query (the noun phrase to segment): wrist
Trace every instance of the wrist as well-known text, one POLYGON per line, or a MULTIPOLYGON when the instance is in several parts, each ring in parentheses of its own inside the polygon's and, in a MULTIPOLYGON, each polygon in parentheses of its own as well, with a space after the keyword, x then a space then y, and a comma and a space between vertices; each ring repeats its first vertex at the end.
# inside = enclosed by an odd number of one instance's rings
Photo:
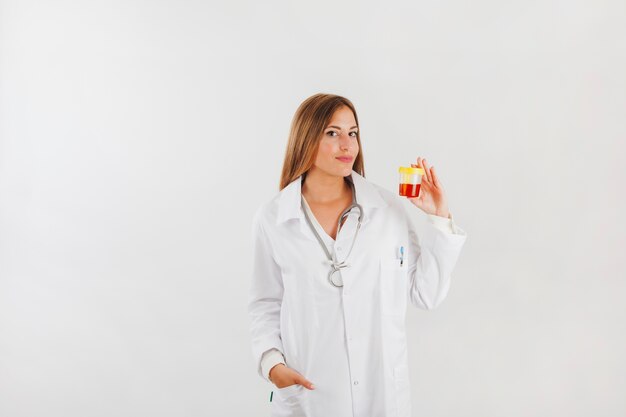
POLYGON ((285 363, 284 357, 280 351, 276 348, 272 348, 264 353, 261 359, 260 364, 262 376, 267 380, 269 380, 269 372, 271 368, 280 363, 285 363))
POLYGON ((271 375, 273 370, 277 367, 281 365, 285 366, 284 365, 283 363, 279 363, 271 367, 268 373, 268 379, 273 383, 271 375))

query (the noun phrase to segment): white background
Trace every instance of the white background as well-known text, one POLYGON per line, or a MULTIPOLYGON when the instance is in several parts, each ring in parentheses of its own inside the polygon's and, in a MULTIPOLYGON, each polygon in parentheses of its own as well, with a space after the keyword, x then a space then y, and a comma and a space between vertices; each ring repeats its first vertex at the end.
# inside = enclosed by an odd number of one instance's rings
POLYGON ((77 1, 1 1, 0 5, 0 417, 183 416, 267 416, 270 385, 258 377, 251 354, 246 306, 251 268, 251 222, 254 211, 276 193, 291 117, 302 100, 319 91, 344 95, 355 103, 360 121, 367 179, 395 191, 397 167, 424 155, 439 171, 456 223, 469 233, 446 301, 434 311, 408 310, 408 329, 414 416, 625 416, 626 412, 626 280, 625 231, 626 9, 625 1, 541 1, 335 2, 77 1))

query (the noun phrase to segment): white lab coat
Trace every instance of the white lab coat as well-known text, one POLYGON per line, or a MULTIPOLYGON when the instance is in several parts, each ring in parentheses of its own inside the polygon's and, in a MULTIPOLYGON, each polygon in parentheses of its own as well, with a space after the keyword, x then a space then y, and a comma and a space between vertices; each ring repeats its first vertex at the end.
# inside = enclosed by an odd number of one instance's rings
MULTIPOLYGON (((455 233, 447 233, 430 224, 418 238, 400 196, 369 182, 353 170, 351 175, 355 188, 357 201, 364 209, 362 225, 348 261, 350 267, 341 270, 344 286, 338 289, 328 282, 330 267, 323 251, 306 221, 301 206, 301 177, 294 181, 258 210, 253 221, 254 254, 249 306, 253 354, 260 374, 262 354, 273 347, 283 353, 288 367, 293 368, 315 384, 316 390, 309 390, 299 385, 274 390, 271 416, 346 417, 409 417, 411 413, 410 387, 405 325, 407 301, 422 309, 431 309, 440 304, 448 292, 452 272, 467 236, 463 230, 455 226, 455 233), (406 251, 404 265, 400 266, 399 249, 403 245, 406 251)), ((342 262, 353 240, 357 215, 349 215, 334 243, 328 235, 322 236, 333 254, 342 262)), ((416 208, 410 215, 417 216, 421 211, 416 208)))

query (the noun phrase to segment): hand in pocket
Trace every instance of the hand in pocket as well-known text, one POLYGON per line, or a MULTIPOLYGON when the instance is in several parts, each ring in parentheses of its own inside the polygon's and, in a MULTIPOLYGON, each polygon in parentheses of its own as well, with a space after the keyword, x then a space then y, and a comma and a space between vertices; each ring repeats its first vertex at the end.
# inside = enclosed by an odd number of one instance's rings
POLYGON ((312 390, 315 388, 314 385, 299 373, 283 364, 278 364, 271 369, 269 373, 270 380, 274 383, 277 388, 285 388, 297 384, 301 385, 307 389, 312 390))

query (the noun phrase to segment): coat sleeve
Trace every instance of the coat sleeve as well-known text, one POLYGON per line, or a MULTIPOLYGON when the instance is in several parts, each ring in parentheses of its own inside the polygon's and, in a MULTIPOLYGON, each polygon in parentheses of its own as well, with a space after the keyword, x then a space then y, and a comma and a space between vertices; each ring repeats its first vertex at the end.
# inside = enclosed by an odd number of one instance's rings
POLYGON ((259 375, 265 379, 262 371, 261 362, 264 353, 271 349, 276 349, 282 353, 283 349, 280 331, 280 314, 283 295, 283 287, 280 269, 273 256, 268 237, 264 229, 259 211, 254 217, 253 226, 253 266, 251 283, 249 295, 248 310, 250 321, 250 328, 252 344, 252 351, 259 375))
POLYGON ((409 280, 409 296, 412 304, 417 307, 428 310, 435 308, 444 300, 448 293, 451 281, 451 275, 467 237, 467 232, 455 225, 454 234, 437 227, 433 222, 428 222, 423 232, 419 237, 412 221, 407 217, 409 248, 407 256, 409 280))

